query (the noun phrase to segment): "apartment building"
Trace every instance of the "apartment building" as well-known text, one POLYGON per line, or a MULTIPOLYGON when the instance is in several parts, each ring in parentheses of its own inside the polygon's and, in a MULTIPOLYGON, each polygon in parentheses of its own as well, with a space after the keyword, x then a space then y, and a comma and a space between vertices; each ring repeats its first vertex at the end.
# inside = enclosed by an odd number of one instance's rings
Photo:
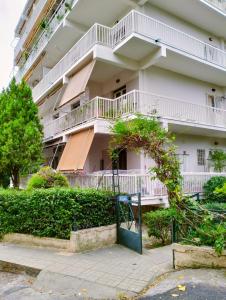
MULTIPOLYGON (((186 192, 198 192, 204 181, 211 176, 213 169, 209 158, 210 152, 215 149, 226 149, 226 0, 60 0, 28 0, 15 31, 18 41, 15 49, 14 62, 18 69, 15 77, 18 81, 24 78, 32 88, 34 101, 38 105, 40 117, 44 127, 44 152, 47 164, 70 175, 70 179, 76 184, 95 186, 101 181, 104 187, 110 187, 112 163, 108 153, 108 145, 111 135, 110 127, 117 117, 127 118, 139 113, 149 116, 156 116, 164 127, 175 134, 178 156, 181 162, 181 169, 187 177, 186 192)), ((156 182, 151 181, 147 171, 153 163, 150 158, 130 152, 122 151, 119 158, 120 178, 124 191, 133 192, 141 191, 143 195, 155 197, 164 194, 164 188, 156 182)))

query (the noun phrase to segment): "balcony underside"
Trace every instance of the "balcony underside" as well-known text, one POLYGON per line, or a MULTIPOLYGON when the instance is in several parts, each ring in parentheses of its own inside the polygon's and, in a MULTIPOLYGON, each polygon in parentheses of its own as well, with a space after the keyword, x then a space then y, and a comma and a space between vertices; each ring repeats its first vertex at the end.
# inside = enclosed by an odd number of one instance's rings
POLYGON ((135 60, 141 68, 145 61, 147 66, 155 65, 160 67, 166 69, 182 74, 186 76, 192 77, 202 81, 209 82, 221 86, 226 86, 226 69, 222 67, 212 63, 208 61, 203 60, 198 57, 189 54, 184 51, 179 50, 170 46, 164 45, 152 39, 144 37, 138 34, 133 34, 118 45, 115 49, 114 53, 135 60), (166 56, 161 55, 161 48, 166 48, 166 56))
POLYGON ((226 30, 225 32, 226 24, 226 13, 209 4, 203 0, 199 1, 200 0, 172 0, 168 1, 162 0, 149 0, 149 4, 150 3, 158 7, 175 15, 184 20, 188 21, 188 22, 206 30, 207 32, 211 32, 217 36, 222 36, 220 37, 226 38, 226 30))
POLYGON ((99 23, 105 25, 112 26, 116 22, 119 17, 123 15, 136 6, 132 1, 124 0, 95 0, 95 5, 91 5, 91 2, 94 2, 89 0, 79 0, 74 7, 69 16, 69 19, 83 25, 90 27, 95 23, 99 23))
POLYGON ((186 122, 178 121, 171 121, 173 120, 169 121, 168 126, 169 131, 172 132, 181 134, 185 134, 203 136, 220 138, 225 138, 226 136, 226 128, 220 127, 216 127, 203 125, 190 123, 186 122))

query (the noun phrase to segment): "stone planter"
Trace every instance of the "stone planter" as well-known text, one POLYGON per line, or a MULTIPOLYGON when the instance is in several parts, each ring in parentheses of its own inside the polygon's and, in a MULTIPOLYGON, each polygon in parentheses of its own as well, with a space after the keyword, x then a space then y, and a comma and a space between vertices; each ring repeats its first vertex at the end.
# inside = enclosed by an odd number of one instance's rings
POLYGON ((200 247, 188 245, 174 244, 173 245, 173 255, 174 265, 175 269, 186 268, 226 268, 226 251, 223 251, 222 255, 218 256, 214 249, 213 249, 209 247, 200 247))

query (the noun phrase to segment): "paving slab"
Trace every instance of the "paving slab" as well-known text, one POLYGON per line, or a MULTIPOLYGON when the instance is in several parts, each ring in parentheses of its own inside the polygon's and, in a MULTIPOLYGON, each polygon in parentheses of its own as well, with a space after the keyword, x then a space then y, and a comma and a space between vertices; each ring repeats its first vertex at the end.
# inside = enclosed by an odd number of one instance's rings
POLYGON ((0 243, 0 270, 4 270, 4 263, 9 263, 13 269, 14 264, 18 266, 23 266, 24 270, 31 268, 41 271, 35 282, 35 286, 45 290, 52 285, 52 289, 61 291, 61 283, 65 282, 63 286, 67 285, 68 289, 72 289, 73 295, 80 295, 81 291, 85 290, 88 296, 94 299, 115 299, 120 292, 130 295, 135 295, 145 288, 148 284, 158 276, 172 270, 172 252, 170 246, 149 250, 145 250, 143 255, 138 254, 130 250, 119 245, 115 245, 111 247, 78 254, 40 248, 24 247, 20 245, 16 245, 0 243))

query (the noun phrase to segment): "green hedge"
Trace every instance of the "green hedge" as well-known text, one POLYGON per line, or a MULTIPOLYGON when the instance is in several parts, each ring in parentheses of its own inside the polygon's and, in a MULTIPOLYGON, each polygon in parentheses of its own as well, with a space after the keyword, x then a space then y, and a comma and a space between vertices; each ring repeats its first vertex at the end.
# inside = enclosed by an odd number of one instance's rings
POLYGON ((0 234, 13 232, 20 233, 31 234, 42 237, 52 237, 68 239, 75 222, 77 229, 81 229, 109 225, 115 222, 114 202, 112 196, 109 192, 86 189, 64 189, 52 189, 44 190, 44 189, 28 191, 0 190, 0 234))
POLYGON ((148 212, 144 214, 144 222, 148 228, 148 233, 149 235, 161 240, 162 245, 166 245, 170 239, 170 235, 173 219, 175 218, 176 214, 176 210, 172 208, 167 208, 169 209, 159 209, 155 211, 148 212))
POLYGON ((216 189, 218 188, 222 188, 226 182, 226 177, 222 176, 214 176, 205 183, 203 187, 204 191, 204 196, 207 202, 224 202, 226 198, 225 195, 215 193, 216 189))

